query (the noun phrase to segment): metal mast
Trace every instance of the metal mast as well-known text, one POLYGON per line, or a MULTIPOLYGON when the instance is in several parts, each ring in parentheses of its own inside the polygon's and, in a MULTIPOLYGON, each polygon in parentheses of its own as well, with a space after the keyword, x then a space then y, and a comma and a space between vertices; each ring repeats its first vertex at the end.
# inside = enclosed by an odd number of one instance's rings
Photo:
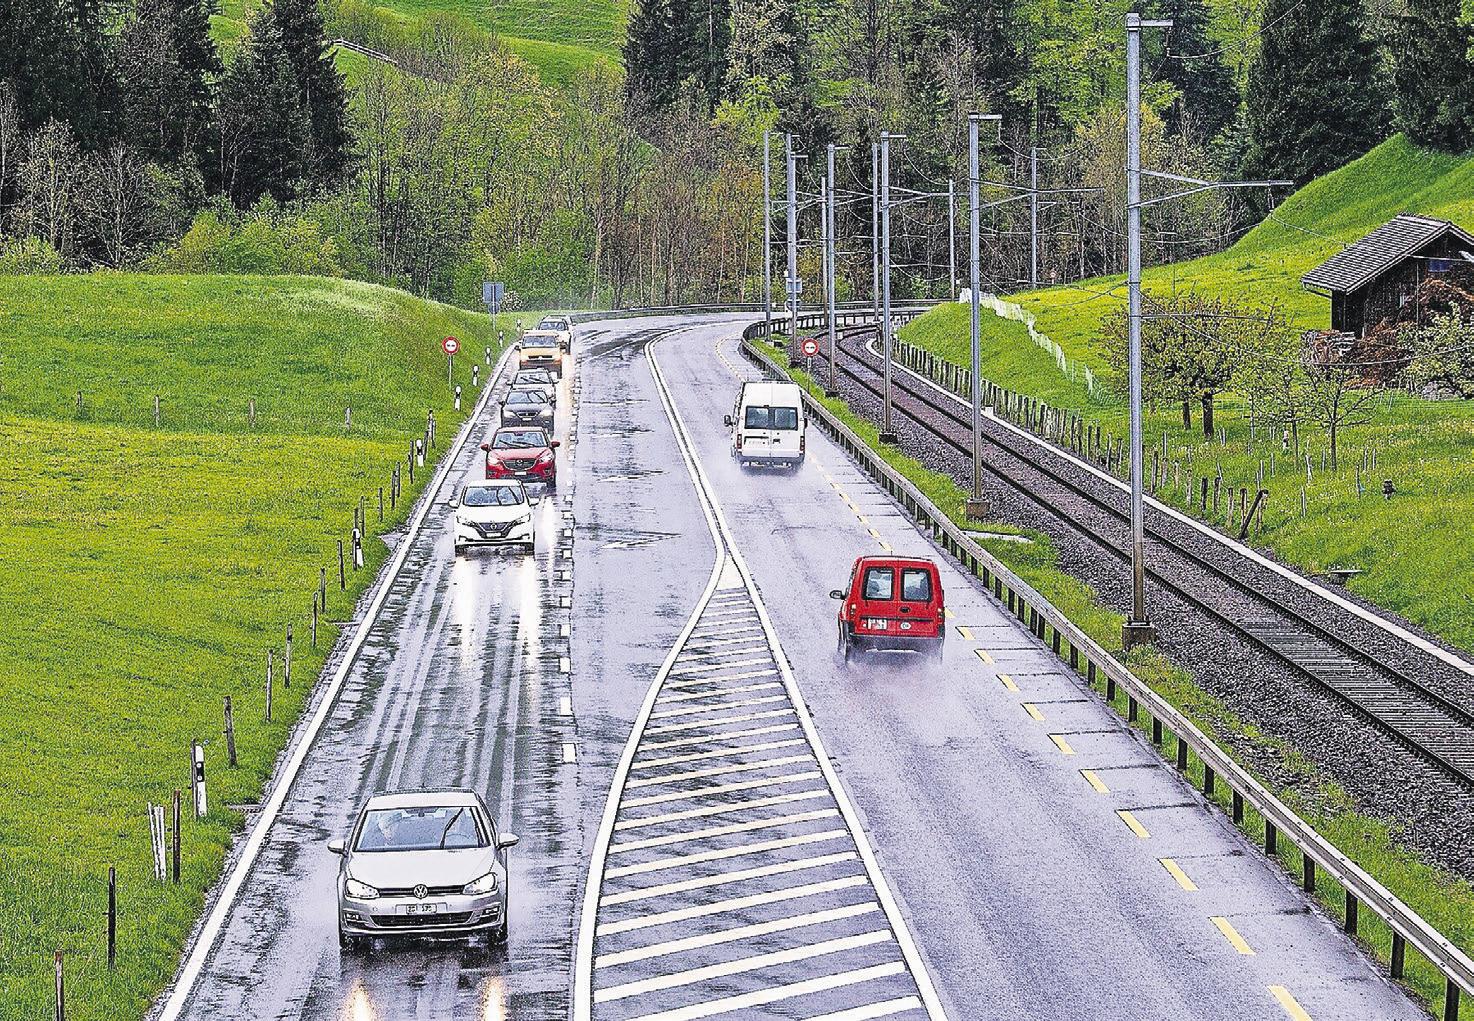
POLYGON ((788 253, 787 284, 791 317, 789 334, 790 340, 796 340, 799 297, 799 283, 797 273, 797 202, 795 156, 792 149, 792 134, 785 134, 785 143, 788 203, 787 205, 788 253))
POLYGON ((968 119, 969 149, 970 277, 970 325, 972 376, 972 417, 973 491, 965 507, 968 518, 982 518, 991 511, 988 502, 983 496, 981 479, 982 405, 980 330, 980 184, 979 123, 983 120, 1001 121, 1001 115, 970 114, 968 119))
POLYGON ((836 374, 837 359, 835 322, 836 312, 835 286, 836 281, 835 192, 835 158, 837 147, 831 142, 827 147, 827 165, 826 198, 824 210, 826 244, 825 249, 827 274, 825 284, 827 299, 827 314, 829 341, 829 381, 825 396, 838 397, 836 374))
POLYGON ((903 140, 905 136, 882 132, 880 147, 881 198, 880 202, 882 267, 881 299, 882 309, 883 371, 883 419, 880 442, 895 443, 897 438, 892 425, 892 338, 890 248, 890 214, 891 208, 889 166, 889 149, 891 140, 903 140))
POLYGON ((772 332, 771 327, 771 235, 770 162, 770 131, 764 130, 763 137, 764 165, 763 170, 764 198, 764 336, 765 340, 770 340, 772 332))

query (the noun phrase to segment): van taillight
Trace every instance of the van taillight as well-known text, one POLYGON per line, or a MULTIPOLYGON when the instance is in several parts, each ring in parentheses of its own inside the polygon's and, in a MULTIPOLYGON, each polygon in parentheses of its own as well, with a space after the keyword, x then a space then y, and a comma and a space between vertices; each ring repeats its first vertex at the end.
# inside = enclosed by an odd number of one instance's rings
POLYGON ((740 451, 742 447, 742 435, 739 431, 735 437, 735 449, 740 451))
POLYGON ((805 437, 801 433, 799 447, 799 451, 801 454, 805 452, 805 437))

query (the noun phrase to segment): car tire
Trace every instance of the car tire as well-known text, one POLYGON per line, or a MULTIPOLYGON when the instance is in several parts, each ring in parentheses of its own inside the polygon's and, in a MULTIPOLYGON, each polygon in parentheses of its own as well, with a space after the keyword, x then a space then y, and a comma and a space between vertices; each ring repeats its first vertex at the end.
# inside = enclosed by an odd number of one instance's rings
POLYGON ((851 660, 853 648, 853 641, 846 626, 842 622, 839 629, 838 650, 846 664, 851 660))
POLYGON ((524 552, 528 555, 535 555, 535 541, 529 541, 523 544, 524 552))
POLYGON ((456 557, 460 557, 464 555, 466 548, 463 544, 456 544, 454 547, 454 552, 456 557))
POLYGON ((363 937, 348 934, 343 928, 340 921, 338 928, 338 937, 340 952, 352 955, 360 954, 365 950, 369 941, 363 937))
POLYGON ((927 650, 927 657, 939 663, 943 661, 944 647, 944 638, 938 638, 932 642, 927 650))
POLYGON ((556 482, 556 474, 549 476, 546 485, 547 490, 550 492, 555 492, 557 487, 556 482))

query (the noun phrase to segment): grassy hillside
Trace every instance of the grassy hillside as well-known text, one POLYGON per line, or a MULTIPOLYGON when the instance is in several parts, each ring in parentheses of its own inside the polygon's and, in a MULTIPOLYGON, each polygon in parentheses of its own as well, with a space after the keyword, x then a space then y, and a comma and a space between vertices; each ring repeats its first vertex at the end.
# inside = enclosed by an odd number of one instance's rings
MULTIPOLYGON (((1145 433, 1149 453, 1166 447, 1166 483, 1157 496, 1227 527, 1228 509, 1200 511, 1200 479, 1222 473, 1224 486, 1255 488, 1261 470, 1269 493, 1264 532, 1250 537, 1312 573, 1334 566, 1360 567, 1353 590, 1474 651, 1474 604, 1467 579, 1474 576, 1474 544, 1469 544, 1467 522, 1474 519, 1474 406, 1461 402, 1425 402, 1392 392, 1377 400, 1370 423, 1342 433, 1340 471, 1322 465, 1329 437, 1313 427, 1304 438, 1302 453, 1311 455, 1310 479, 1303 460, 1289 465, 1278 436, 1252 427, 1243 404, 1231 394, 1219 403, 1218 426, 1227 428, 1227 443, 1208 441, 1197 431, 1184 431, 1175 409, 1148 410, 1145 433), (1388 502, 1380 497, 1382 479, 1392 479, 1398 494, 1388 502)), ((1328 326, 1329 300, 1300 289, 1301 274, 1402 211, 1451 219, 1466 227, 1474 226, 1474 159, 1421 152, 1398 136, 1362 158, 1300 190, 1230 250, 1211 257, 1146 271, 1143 281, 1147 289, 1197 288, 1207 293, 1279 299, 1303 328, 1328 326)), ((1019 325, 984 313, 985 376, 997 383, 1064 408, 1079 409, 1116 438, 1128 431, 1125 405, 1110 388, 1092 397, 1062 374, 1019 325)), ((1112 277, 1012 297, 1035 316, 1037 329, 1061 345, 1069 359, 1089 365, 1103 378, 1110 375, 1097 336, 1102 315, 1125 301, 1123 289, 1099 296, 1122 282, 1112 277)), ((962 364, 970 362, 966 309, 944 305, 906 328, 901 335, 962 364)))
MULTIPOLYGON (((310 606, 321 568, 330 567, 327 619, 342 620, 388 549, 372 535, 393 528, 428 475, 428 468, 379 525, 376 496, 434 408, 442 439, 458 427, 438 342, 453 333, 475 352, 496 341, 489 319, 362 283, 301 278, 95 276, 0 278, 0 463, 8 498, 0 503, 0 726, 0 1018, 51 1017, 51 952, 66 950, 72 1019, 138 1018, 172 973, 181 945, 242 816, 225 806, 254 802, 337 630, 327 625, 313 651, 310 606), (211 811, 202 821, 185 818, 181 886, 152 880, 146 808, 188 788, 187 757, 191 739, 206 741, 211 811), (348 573, 348 592, 336 587, 337 541, 348 536, 360 495, 368 500, 367 571, 348 573), (119 873, 119 966, 111 976, 105 968, 105 876, 110 865, 119 873), (223 697, 234 700, 239 767, 229 768, 221 735, 223 697), (270 647, 278 654, 273 723, 264 721, 265 656, 270 647), (287 627, 295 631, 291 689, 281 688, 281 655, 287 627), (161 395, 161 425, 153 427, 153 395, 161 395)), ((470 357, 457 358, 457 380, 470 392, 470 357)))

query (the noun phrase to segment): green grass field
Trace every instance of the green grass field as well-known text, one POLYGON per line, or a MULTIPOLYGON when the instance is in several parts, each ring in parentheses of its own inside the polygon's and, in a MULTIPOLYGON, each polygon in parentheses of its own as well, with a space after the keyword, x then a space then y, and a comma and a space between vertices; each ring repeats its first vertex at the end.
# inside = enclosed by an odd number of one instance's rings
MULTIPOLYGON (((1166 442, 1167 485, 1156 496, 1183 509, 1199 507, 1199 479, 1222 473, 1225 485, 1254 489, 1261 470, 1269 493, 1262 532, 1249 537, 1311 573, 1339 566, 1363 570, 1349 585, 1357 593, 1474 652, 1474 545, 1467 541, 1474 501, 1474 403, 1428 402, 1391 392, 1377 400, 1371 421, 1338 437, 1340 470, 1321 470, 1329 436, 1316 427, 1302 434, 1302 453, 1310 453, 1313 471, 1308 481, 1303 460, 1289 465, 1278 432, 1252 429, 1244 402, 1231 394, 1219 401, 1216 424, 1227 429, 1227 444, 1205 440, 1200 431, 1183 431, 1177 408, 1148 409, 1144 424, 1148 458, 1166 442), (1380 496, 1382 479, 1392 479, 1398 493, 1389 501, 1380 496), (1301 516, 1302 489, 1308 513, 1301 516)), ((1352 243, 1402 210, 1450 219, 1466 227, 1474 225, 1474 159, 1422 153, 1399 137, 1293 195, 1267 220, 1225 253, 1145 272, 1145 288, 1197 287, 1206 293, 1278 298, 1305 329, 1329 325, 1329 301, 1300 289, 1299 276, 1340 249, 1340 244, 1304 231, 1352 243)), ((1036 315, 1038 329, 1062 346, 1069 360, 1091 366, 1108 388, 1092 397, 1079 380, 1062 375, 1050 356, 1030 342, 1022 324, 983 314, 984 376, 999 385, 1084 414, 1118 438, 1127 432, 1127 407, 1113 390, 1098 338, 1099 319, 1125 296, 1092 297, 1121 282, 1114 278, 1016 296, 1012 299, 1036 315)), ((960 364, 970 363, 966 307, 942 306, 902 330, 902 336, 960 364)), ((1214 521, 1226 527, 1226 505, 1214 521)))
MULTIPOLYGON (((434 408, 442 441, 458 428, 439 342, 448 334, 463 339, 468 355, 496 342, 491 320, 369 284, 323 279, 99 275, 0 279, 0 457, 9 498, 0 503, 0 682, 0 952, 0 1018, 51 1017, 52 952, 66 951, 71 1019, 137 1018, 172 974, 181 944, 243 816, 226 806, 254 803, 337 631, 325 625, 315 652, 310 641, 311 604, 321 567, 330 569, 326 619, 343 620, 388 551, 373 535, 394 528, 429 475, 425 469, 380 526, 376 496, 434 408), (146 807, 187 788, 190 740, 205 741, 212 811, 184 825, 183 882, 177 887, 152 880, 146 807), (347 538, 360 495, 368 501, 367 567, 337 590, 337 540, 347 538), (118 971, 105 970, 105 879, 108 866, 119 869, 118 971), (222 699, 234 700, 239 767, 228 768, 222 736, 222 699), (274 647, 278 659, 273 723, 264 721, 265 657, 274 647), (279 686, 286 628, 295 630, 291 689, 279 686), (153 395, 161 395, 161 426, 152 426, 153 395), (258 424, 247 422, 254 397, 258 424)), ((470 393, 470 356, 456 361, 456 379, 470 393)))

